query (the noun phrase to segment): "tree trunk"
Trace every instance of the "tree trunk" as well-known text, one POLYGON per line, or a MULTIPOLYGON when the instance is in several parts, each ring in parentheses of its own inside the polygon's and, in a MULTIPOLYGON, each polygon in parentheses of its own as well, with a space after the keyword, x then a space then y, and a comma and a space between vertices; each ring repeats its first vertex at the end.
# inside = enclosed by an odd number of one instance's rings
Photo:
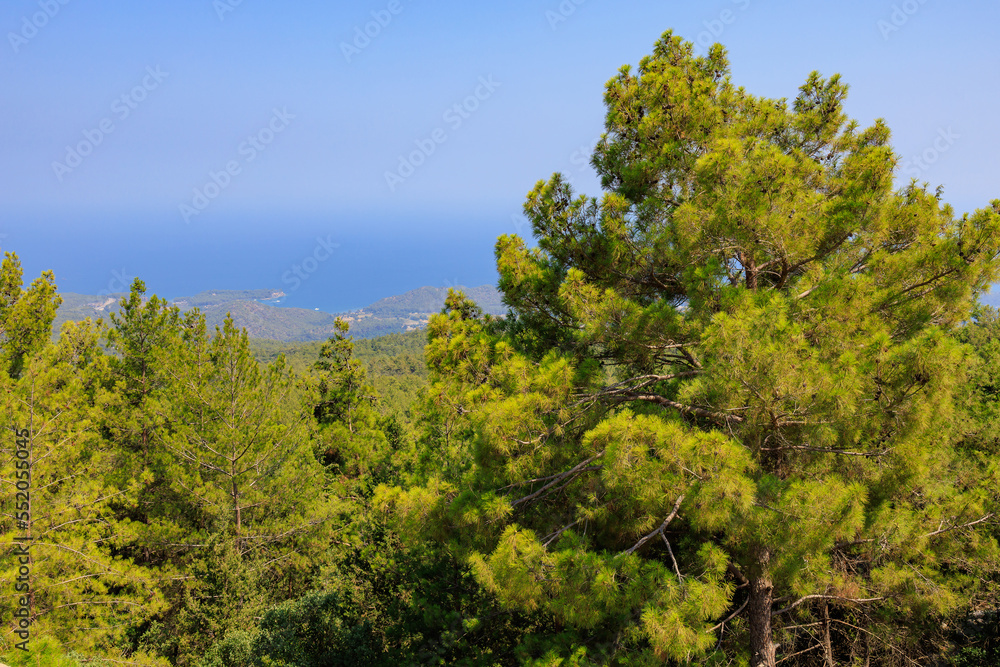
POLYGON ((240 500, 238 488, 235 476, 232 480, 232 496, 234 500, 235 520, 235 541, 238 553, 242 556, 241 527, 242 522, 240 500))
POLYGON ((777 645, 772 642, 771 622, 773 585, 767 570, 769 555, 767 549, 760 549, 757 556, 758 562, 750 582, 748 613, 750 636, 751 667, 775 667, 777 645))

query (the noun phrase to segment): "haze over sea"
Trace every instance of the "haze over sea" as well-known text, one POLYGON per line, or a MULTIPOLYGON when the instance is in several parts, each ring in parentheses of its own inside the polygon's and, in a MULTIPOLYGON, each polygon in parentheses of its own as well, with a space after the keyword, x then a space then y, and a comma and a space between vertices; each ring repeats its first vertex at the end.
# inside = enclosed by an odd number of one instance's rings
POLYGON ((213 289, 276 289, 287 293, 279 305, 339 312, 363 307, 379 299, 423 286, 447 287, 457 285, 475 286, 497 282, 492 248, 498 234, 518 232, 508 218, 450 221, 447 234, 441 234, 442 219, 433 220, 435 234, 427 233, 429 220, 385 221, 358 215, 311 219, 290 215, 287 219, 249 214, 202 225, 163 224, 145 214, 128 220, 22 216, 2 223, 1 248, 19 253, 27 283, 44 270, 53 269, 60 292, 103 294, 127 291, 134 276, 146 282, 148 293, 171 299, 213 289))

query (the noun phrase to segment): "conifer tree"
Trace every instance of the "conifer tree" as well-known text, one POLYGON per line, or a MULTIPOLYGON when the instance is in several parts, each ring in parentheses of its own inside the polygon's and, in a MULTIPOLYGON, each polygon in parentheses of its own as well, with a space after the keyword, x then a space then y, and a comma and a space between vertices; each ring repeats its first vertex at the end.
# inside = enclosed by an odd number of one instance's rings
POLYGON ((220 532, 231 536, 239 554, 260 551, 271 554, 276 544, 293 543, 296 535, 311 533, 329 518, 324 507, 320 469, 313 455, 303 417, 292 400, 293 380, 283 358, 262 369, 250 351, 246 331, 236 329, 230 316, 211 339, 195 334, 186 346, 184 360, 174 371, 178 389, 171 401, 172 432, 164 442, 175 461, 169 482, 199 508, 208 532, 220 532))
MULTIPOLYGON (((348 323, 338 317, 335 322, 336 333, 322 345, 318 359, 313 369, 320 372, 319 385, 320 399, 313 412, 320 423, 343 422, 352 433, 355 429, 355 422, 359 421, 359 415, 365 406, 371 406, 375 401, 374 391, 366 382, 366 371, 359 361, 353 358, 354 342, 347 334, 349 328, 348 323)), ((363 424, 365 420, 361 415, 360 420, 363 424)))
POLYGON ((188 561, 201 542, 192 538, 195 522, 189 501, 174 490, 169 479, 172 460, 163 443, 172 431, 171 397, 177 393, 174 375, 182 364, 180 356, 184 338, 199 327, 198 312, 183 317, 178 309, 157 296, 147 297, 145 284, 138 278, 133 281, 128 298, 122 299, 119 312, 111 314, 104 341, 109 353, 97 399, 101 431, 109 448, 119 453, 123 467, 131 477, 141 483, 141 491, 133 501, 117 507, 118 515, 127 520, 127 529, 120 534, 120 547, 138 561, 151 566, 171 569, 188 561))
POLYGON ((169 383, 168 362, 164 355, 174 348, 181 334, 181 315, 179 309, 171 306, 156 296, 146 299, 146 285, 136 277, 132 285, 129 296, 121 304, 121 312, 110 314, 111 325, 107 333, 108 347, 114 352, 110 368, 110 391, 107 395, 107 413, 110 420, 107 426, 113 438, 125 447, 140 454, 146 463, 150 460, 152 443, 157 422, 155 416, 157 401, 169 383))
POLYGON ((470 303, 455 295, 430 325, 428 355, 436 417, 468 433, 455 466, 429 469, 422 487, 382 494, 414 526, 449 538, 469 558, 481 583, 512 607, 545 611, 572 631, 535 657, 615 664, 683 663, 725 655, 758 667, 814 651, 829 665, 857 656, 881 665, 926 654, 937 634, 933 620, 958 609, 976 581, 969 562, 996 561, 997 546, 986 526, 996 518, 986 461, 975 461, 962 446, 956 409, 967 351, 951 335, 999 272, 1000 201, 960 217, 924 184, 892 185, 897 159, 882 120, 864 129, 843 113, 847 87, 838 78, 810 74, 793 103, 754 96, 731 82, 726 53, 716 44, 705 57, 668 31, 635 71, 626 66, 606 85, 606 131, 591 159, 606 192, 600 199, 577 195, 559 174, 537 185, 524 204, 538 247, 513 236, 500 237, 496 251, 501 290, 511 313, 500 325, 477 317, 470 303))
POLYGON ((301 410, 292 374, 282 357, 264 368, 253 358, 245 330, 237 330, 229 316, 210 338, 202 315, 193 310, 184 316, 176 332, 157 343, 151 375, 163 385, 145 405, 144 415, 154 427, 151 440, 152 472, 157 482, 149 491, 161 504, 134 538, 136 547, 151 546, 163 571, 170 608, 150 624, 136 628, 136 646, 147 646, 179 665, 197 664, 205 650, 231 632, 245 627, 269 606, 309 591, 329 540, 334 504, 325 496, 321 465, 315 460, 307 426, 308 414, 301 410))
POLYGON ((313 366, 312 392, 306 398, 319 429, 317 435, 318 457, 325 465, 351 477, 357 477, 379 467, 387 454, 388 441, 378 425, 379 415, 376 408, 378 397, 373 387, 368 383, 366 369, 354 356, 354 341, 348 334, 349 324, 338 317, 335 322, 336 331, 321 347, 319 357, 313 366))

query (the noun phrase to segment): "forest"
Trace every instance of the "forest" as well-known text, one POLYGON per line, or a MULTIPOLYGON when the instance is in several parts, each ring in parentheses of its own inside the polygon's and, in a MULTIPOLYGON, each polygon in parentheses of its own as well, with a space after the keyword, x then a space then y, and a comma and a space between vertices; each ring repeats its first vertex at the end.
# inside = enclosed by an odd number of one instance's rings
POLYGON ((356 665, 514 665, 554 667, 678 665, 987 665, 1000 663, 1000 314, 980 300, 1000 278, 1000 199, 960 215, 928 183, 896 182, 899 161, 882 120, 863 128, 844 113, 847 85, 836 76, 809 75, 793 101, 758 97, 731 83, 728 57, 721 45, 697 56, 692 44, 667 31, 635 69, 625 66, 605 86, 605 131, 590 160, 604 187, 599 198, 577 193, 559 173, 538 182, 523 204, 534 237, 501 236, 494 247, 505 316, 492 316, 456 290, 425 330, 355 342, 345 321, 325 343, 289 344, 252 339, 229 320, 211 330, 197 307, 182 313, 135 280, 120 309, 106 319, 65 323, 56 339, 49 335, 61 298, 50 270, 26 284, 18 256, 7 252, 0 271, 0 417, 4 430, 0 524, 0 660, 11 666, 142 665, 213 667, 356 665))

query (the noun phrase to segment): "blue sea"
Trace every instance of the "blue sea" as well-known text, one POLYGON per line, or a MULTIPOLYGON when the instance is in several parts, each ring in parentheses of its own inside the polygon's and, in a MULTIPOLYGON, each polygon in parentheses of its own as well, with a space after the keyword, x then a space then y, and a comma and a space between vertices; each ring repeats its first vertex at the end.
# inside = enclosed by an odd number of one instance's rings
MULTIPOLYGON (((515 225, 510 214, 503 215, 450 219, 425 217, 408 219, 356 216, 303 218, 249 215, 214 221, 212 225, 178 226, 175 215, 162 220, 147 216, 97 218, 90 216, 8 216, 0 221, 0 250, 17 252, 22 262, 26 285, 44 270, 53 269, 60 292, 95 294, 127 292, 134 276, 144 280, 148 293, 171 299, 216 289, 277 289, 287 294, 276 305, 336 313, 362 308, 380 299, 424 286, 444 287, 495 284, 497 278, 493 248, 499 234, 531 234, 524 220, 515 225)), ((1000 307, 1000 286, 983 298, 983 302, 1000 307)))
POLYGON ((0 249, 16 252, 22 261, 26 285, 44 269, 54 270, 59 291, 89 294, 127 292, 134 276, 145 281, 148 293, 171 299, 213 289, 274 289, 287 293, 278 305, 336 312, 358 309, 382 298, 424 286, 475 286, 497 282, 493 249, 497 235, 518 231, 507 216, 477 220, 405 220, 367 219, 363 217, 292 219, 250 217, 207 226, 181 226, 172 218, 162 224, 137 216, 131 220, 49 216, 43 219, 24 216, 0 222, 0 249))

